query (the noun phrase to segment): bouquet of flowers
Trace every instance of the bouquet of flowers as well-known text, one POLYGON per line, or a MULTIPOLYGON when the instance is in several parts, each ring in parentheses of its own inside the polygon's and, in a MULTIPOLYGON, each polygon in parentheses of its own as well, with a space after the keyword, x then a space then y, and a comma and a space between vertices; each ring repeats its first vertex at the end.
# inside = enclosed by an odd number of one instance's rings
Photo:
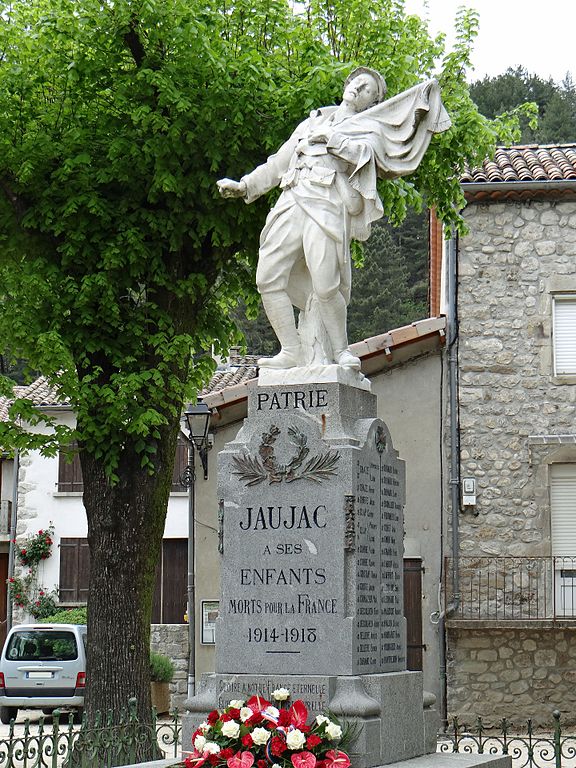
POLYGON ((290 695, 287 689, 281 688, 272 692, 272 698, 280 705, 280 709, 262 697, 256 695, 246 700, 233 700, 223 711, 213 710, 192 736, 193 752, 186 757, 184 764, 187 768, 198 768, 203 765, 233 768, 289 768, 348 768, 350 764, 349 756, 336 745, 343 740, 343 729, 334 719, 324 715, 318 715, 308 724, 308 710, 301 700, 294 701, 289 707, 282 708, 282 703, 287 701, 290 695))

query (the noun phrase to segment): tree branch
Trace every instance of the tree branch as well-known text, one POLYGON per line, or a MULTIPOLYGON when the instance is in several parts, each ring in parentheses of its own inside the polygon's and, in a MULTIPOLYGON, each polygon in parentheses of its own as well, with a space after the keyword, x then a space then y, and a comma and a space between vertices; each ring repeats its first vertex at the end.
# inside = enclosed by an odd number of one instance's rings
POLYGON ((133 17, 130 26, 129 30, 124 36, 124 40, 127 46, 130 51, 135 62, 138 67, 142 65, 146 52, 138 33, 138 23, 137 19, 133 17))

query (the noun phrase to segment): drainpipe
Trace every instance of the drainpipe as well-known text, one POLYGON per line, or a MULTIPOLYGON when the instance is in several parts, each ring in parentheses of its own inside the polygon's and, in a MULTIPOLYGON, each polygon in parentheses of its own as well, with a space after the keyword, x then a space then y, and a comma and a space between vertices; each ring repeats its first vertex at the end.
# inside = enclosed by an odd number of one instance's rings
POLYGON ((446 658, 446 638, 445 619, 458 610, 460 601, 459 564, 459 525, 460 503, 460 453, 458 411, 458 358, 457 353, 458 331, 457 298, 457 237, 453 229, 448 245, 447 274, 447 333, 450 445, 450 473, 449 478, 452 533, 451 541, 452 567, 450 572, 452 601, 438 616, 440 653, 441 713, 445 723, 447 718, 447 681, 446 658))
MULTIPOLYGON (((17 449, 14 454, 13 463, 12 509, 11 513, 10 534, 9 554, 8 569, 8 578, 12 578, 14 574, 15 546, 14 542, 16 538, 18 507, 18 483, 20 456, 17 449)), ((11 630, 12 624, 13 606, 12 599, 7 599, 7 631, 11 630)))

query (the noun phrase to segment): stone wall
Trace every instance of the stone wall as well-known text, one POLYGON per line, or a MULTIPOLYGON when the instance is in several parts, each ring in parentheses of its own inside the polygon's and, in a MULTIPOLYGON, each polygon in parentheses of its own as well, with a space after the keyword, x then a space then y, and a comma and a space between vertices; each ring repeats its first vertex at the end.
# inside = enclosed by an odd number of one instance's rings
POLYGON ((475 511, 479 515, 465 514, 461 522, 461 555, 550 555, 549 505, 545 479, 538 478, 539 464, 533 461, 529 436, 567 434, 576 432, 576 379, 558 380, 553 377, 551 341, 552 294, 559 290, 576 291, 576 202, 511 202, 468 206, 464 214, 471 231, 459 244, 459 290, 458 294, 461 452, 461 476, 476 478, 478 495, 475 511))
POLYGON ((151 646, 154 651, 166 655, 173 661, 175 669, 174 677, 170 685, 171 701, 171 709, 177 708, 183 710, 183 703, 187 696, 188 654, 188 624, 182 624, 171 625, 165 624, 158 624, 151 627, 151 646))
MULTIPOLYGON (((527 609, 518 591, 520 569, 532 567, 525 558, 545 558, 535 562, 539 569, 550 567, 551 543, 548 469, 551 462, 576 462, 576 376, 554 376, 552 348, 552 309, 555 292, 576 292, 576 201, 539 201, 469 204, 464 214, 471 232, 459 241, 458 310, 459 413, 461 446, 461 476, 476 478, 477 505, 463 509, 460 518, 460 563, 479 573, 488 566, 480 558, 492 557, 497 579, 481 584, 476 592, 470 588, 470 573, 461 571, 462 607, 468 600, 470 617, 477 610, 475 629, 456 628, 456 620, 448 633, 448 711, 469 721, 478 714, 491 720, 505 716, 520 721, 532 717, 537 724, 550 727, 552 709, 576 717, 576 628, 559 628, 551 622, 517 623, 513 629, 485 621, 508 598, 521 619, 527 609)), ((551 618, 553 602, 548 583, 540 576, 530 583, 530 594, 538 592, 538 608, 529 609, 551 618)))
POLYGON ((457 714, 463 723, 471 726, 480 715, 487 725, 497 725, 500 718, 507 717, 516 725, 525 728, 527 718, 532 717, 535 728, 551 731, 553 724, 552 712, 557 709, 563 714, 561 720, 564 725, 576 724, 576 626, 557 628, 533 628, 526 625, 522 628, 448 629, 449 649, 447 669, 450 692, 448 712, 449 718, 457 714))

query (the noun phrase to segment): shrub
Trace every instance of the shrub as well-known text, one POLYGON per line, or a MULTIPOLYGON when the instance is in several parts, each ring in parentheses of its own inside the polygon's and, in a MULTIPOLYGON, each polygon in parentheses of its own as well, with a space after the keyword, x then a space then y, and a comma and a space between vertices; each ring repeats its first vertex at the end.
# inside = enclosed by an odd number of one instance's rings
POLYGON ((54 613, 41 619, 41 623, 70 624, 87 624, 87 607, 85 606, 76 608, 64 609, 54 613))
POLYGON ((168 657, 151 650, 150 653, 150 666, 151 682, 170 682, 174 674, 174 664, 168 657))

